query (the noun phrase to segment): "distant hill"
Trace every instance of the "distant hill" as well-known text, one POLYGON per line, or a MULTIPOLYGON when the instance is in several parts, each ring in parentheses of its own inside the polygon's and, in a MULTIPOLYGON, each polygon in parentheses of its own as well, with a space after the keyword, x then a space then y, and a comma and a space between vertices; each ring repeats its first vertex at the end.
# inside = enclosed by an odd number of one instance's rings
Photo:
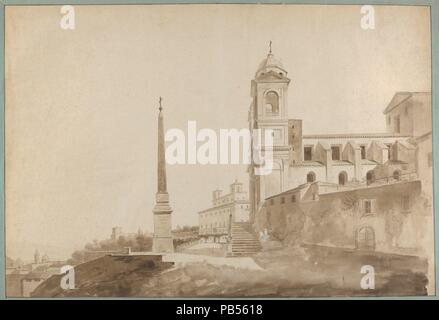
POLYGON ((164 262, 161 261, 161 256, 110 256, 110 255, 80 264, 75 267, 75 290, 64 290, 60 287, 61 275, 54 275, 45 281, 36 288, 31 296, 36 297, 61 297, 68 296, 72 297, 91 296, 98 296, 103 297, 107 296, 120 297, 135 295, 140 291, 143 281, 150 279, 155 277, 163 271, 172 267, 174 263, 164 262))

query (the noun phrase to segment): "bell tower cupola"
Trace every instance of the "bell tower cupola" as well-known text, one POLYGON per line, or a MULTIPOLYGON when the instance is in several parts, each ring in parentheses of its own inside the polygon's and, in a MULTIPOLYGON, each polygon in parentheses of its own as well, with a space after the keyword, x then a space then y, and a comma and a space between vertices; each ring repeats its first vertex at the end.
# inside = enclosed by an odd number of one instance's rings
MULTIPOLYGON (((269 51, 266 57, 259 65, 254 78, 251 82, 251 93, 252 101, 249 114, 249 127, 251 131, 259 129, 263 137, 269 129, 273 138, 273 168, 272 173, 266 176, 256 176, 254 167, 250 168, 250 194, 251 208, 253 215, 257 212, 267 197, 279 193, 288 189, 289 156, 291 147, 288 139, 289 135, 288 104, 288 88, 291 80, 287 77, 287 72, 281 62, 274 55, 272 49, 272 43, 270 40, 269 51)), ((262 141, 262 150, 266 147, 262 141)))

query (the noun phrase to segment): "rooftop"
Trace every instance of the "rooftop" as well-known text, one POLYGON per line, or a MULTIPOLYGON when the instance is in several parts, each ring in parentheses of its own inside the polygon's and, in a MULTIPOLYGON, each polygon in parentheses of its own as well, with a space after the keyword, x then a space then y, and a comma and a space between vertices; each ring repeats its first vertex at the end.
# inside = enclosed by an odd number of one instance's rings
POLYGON ((339 139, 360 138, 393 138, 391 137, 400 138, 409 138, 409 136, 405 135, 390 133, 341 133, 339 134, 313 134, 303 135, 303 139, 339 139))
POLYGON ((387 106, 383 112, 385 114, 386 114, 401 104, 409 99, 414 95, 419 95, 419 94, 423 95, 428 94, 429 96, 432 92, 396 92, 388 106, 387 106))

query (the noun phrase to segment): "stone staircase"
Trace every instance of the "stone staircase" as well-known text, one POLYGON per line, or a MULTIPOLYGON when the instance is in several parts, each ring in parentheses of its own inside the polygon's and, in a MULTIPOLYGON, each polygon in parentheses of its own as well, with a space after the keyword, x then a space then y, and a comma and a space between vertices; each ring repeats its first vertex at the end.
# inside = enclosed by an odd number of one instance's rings
POLYGON ((253 233, 251 226, 249 223, 236 222, 232 224, 231 233, 231 251, 229 251, 228 256, 249 256, 253 255, 257 253, 261 250, 261 246, 257 235, 253 233))

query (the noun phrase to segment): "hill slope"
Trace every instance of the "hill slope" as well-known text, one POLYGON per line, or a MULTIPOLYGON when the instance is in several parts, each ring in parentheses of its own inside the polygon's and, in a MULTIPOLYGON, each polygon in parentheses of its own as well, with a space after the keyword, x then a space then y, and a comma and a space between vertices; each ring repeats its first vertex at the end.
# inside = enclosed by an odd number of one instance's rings
POLYGON ((154 278, 163 271, 172 267, 174 263, 164 262, 161 261, 161 256, 106 256, 75 266, 75 289, 71 290, 64 290, 60 287, 61 275, 54 275, 38 286, 31 296, 36 297, 62 297, 66 296, 75 297, 87 296, 114 297, 120 297, 136 295, 145 279, 154 278))

